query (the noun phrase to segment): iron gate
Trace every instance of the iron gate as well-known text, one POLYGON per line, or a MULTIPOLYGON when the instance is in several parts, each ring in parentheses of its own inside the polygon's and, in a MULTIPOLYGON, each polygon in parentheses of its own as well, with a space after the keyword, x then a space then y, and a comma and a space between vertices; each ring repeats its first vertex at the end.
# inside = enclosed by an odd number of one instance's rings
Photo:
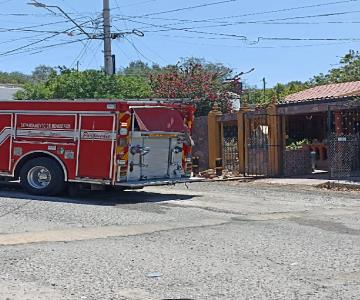
POLYGON ((223 122, 222 125, 222 133, 223 141, 222 150, 223 162, 223 166, 225 170, 230 171, 234 173, 239 173, 239 162, 238 139, 238 128, 237 124, 223 122))
POLYGON ((328 126, 329 130, 328 137, 328 148, 329 170, 330 179, 344 179, 356 176, 360 176, 360 108, 359 104, 349 103, 348 104, 339 106, 334 106, 329 109, 328 120, 328 126))
POLYGON ((268 176, 269 172, 269 133, 268 118, 267 114, 263 113, 253 112, 254 111, 245 113, 245 145, 246 149, 245 154, 245 176, 268 176))
POLYGON ((265 177, 274 176, 278 176, 282 174, 283 170, 284 143, 282 138, 284 130, 284 125, 282 117, 279 115, 270 115, 266 109, 259 109, 254 111, 250 111, 245 114, 245 150, 245 176, 250 176, 255 177, 260 176, 265 177))

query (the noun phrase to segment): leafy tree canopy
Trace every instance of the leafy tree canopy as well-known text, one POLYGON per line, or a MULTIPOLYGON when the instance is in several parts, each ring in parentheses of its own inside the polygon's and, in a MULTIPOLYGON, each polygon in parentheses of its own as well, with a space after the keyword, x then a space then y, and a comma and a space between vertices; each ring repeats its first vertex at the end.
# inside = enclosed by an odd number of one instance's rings
POLYGON ((150 79, 153 92, 155 97, 162 98, 180 98, 191 99, 197 110, 196 115, 207 115, 216 102, 223 112, 229 112, 232 108, 231 96, 229 86, 224 84, 224 79, 231 74, 231 70, 220 64, 207 63, 203 60, 194 58, 189 59, 184 59, 175 65, 170 65, 166 67, 160 72, 152 73, 150 79))
POLYGON ((108 98, 145 98, 151 96, 151 88, 147 80, 139 77, 119 75, 107 76, 102 71, 91 70, 80 72, 63 68, 62 67, 59 74, 51 73, 47 81, 36 83, 26 83, 23 91, 19 91, 16 95, 16 99, 76 99, 89 98, 93 99, 108 98))

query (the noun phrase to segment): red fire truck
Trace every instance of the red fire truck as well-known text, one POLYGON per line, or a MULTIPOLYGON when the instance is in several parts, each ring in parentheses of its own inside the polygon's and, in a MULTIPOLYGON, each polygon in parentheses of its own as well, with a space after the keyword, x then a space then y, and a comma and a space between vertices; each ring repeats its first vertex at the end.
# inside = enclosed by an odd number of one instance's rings
POLYGON ((187 105, 156 101, 110 101, 78 100, 74 101, 58 100, 56 101, 5 101, 0 103, 0 178, 20 179, 21 184, 26 191, 39 195, 55 195, 63 191, 68 183, 85 185, 96 188, 100 185, 117 186, 121 188, 134 188, 146 186, 185 182, 189 179, 191 171, 191 149, 192 145, 191 134, 194 116, 194 107, 187 105))

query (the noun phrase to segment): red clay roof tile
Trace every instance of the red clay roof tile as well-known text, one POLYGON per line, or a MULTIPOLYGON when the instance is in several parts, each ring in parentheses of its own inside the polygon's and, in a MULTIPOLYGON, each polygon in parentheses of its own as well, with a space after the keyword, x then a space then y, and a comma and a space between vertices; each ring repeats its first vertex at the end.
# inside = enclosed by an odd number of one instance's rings
POLYGON ((360 81, 353 81, 355 82, 350 82, 318 86, 293 94, 287 96, 284 102, 288 103, 295 102, 303 102, 307 101, 316 100, 336 98, 352 96, 360 96, 360 81))

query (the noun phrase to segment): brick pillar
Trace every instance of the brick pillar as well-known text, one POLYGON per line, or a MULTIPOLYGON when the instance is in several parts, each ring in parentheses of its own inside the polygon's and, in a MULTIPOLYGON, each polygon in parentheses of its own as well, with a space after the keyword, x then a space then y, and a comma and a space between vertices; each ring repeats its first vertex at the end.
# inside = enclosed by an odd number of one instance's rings
POLYGON ((216 160, 217 158, 221 158, 221 143, 220 128, 218 120, 217 122, 218 117, 222 116, 222 114, 219 110, 217 105, 214 105, 213 109, 208 115, 208 132, 209 154, 209 167, 213 169, 216 167, 216 160))

